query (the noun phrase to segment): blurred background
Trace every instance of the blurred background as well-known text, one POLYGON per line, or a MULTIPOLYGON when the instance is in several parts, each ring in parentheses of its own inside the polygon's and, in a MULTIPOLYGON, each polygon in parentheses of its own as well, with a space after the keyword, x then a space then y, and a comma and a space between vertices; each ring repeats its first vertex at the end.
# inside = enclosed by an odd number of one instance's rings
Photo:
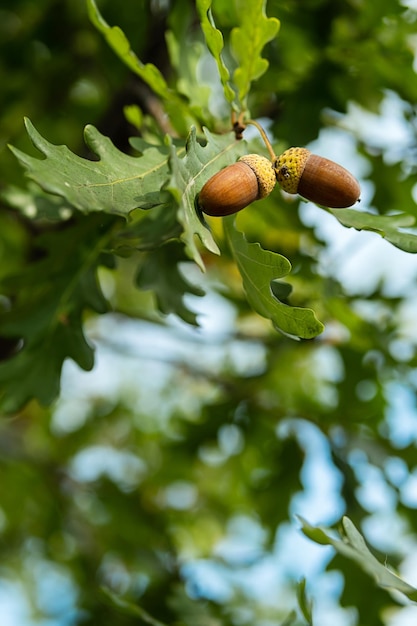
MULTIPOLYGON (((383 592, 355 564, 303 537, 297 515, 322 526, 336 525, 347 514, 364 535, 377 559, 396 568, 409 583, 417 587, 417 457, 416 258, 394 247, 377 234, 346 229, 329 214, 311 203, 284 200, 278 191, 260 205, 244 210, 237 223, 250 239, 291 259, 295 304, 314 307, 327 329, 317 340, 300 342, 283 337, 249 308, 230 254, 206 258, 207 274, 186 262, 181 269, 188 280, 204 289, 205 296, 186 296, 186 305, 198 315, 198 328, 158 312, 153 293, 136 288, 133 275, 147 262, 145 252, 118 260, 116 269, 100 269, 99 280, 112 312, 85 316, 87 338, 95 349, 95 367, 89 373, 66 361, 59 398, 48 408, 31 401, 15 415, 3 416, 0 425, 0 626, 53 626, 158 623, 197 626, 307 624, 297 607, 297 584, 305 577, 316 626, 413 626, 417 620, 417 608, 403 598, 383 592)), ((416 96, 417 5, 413 2, 337 0, 268 1, 267 14, 281 19, 280 35, 265 50, 271 68, 254 86, 249 103, 253 117, 261 120, 276 143, 305 146, 348 167, 362 183, 361 209, 384 215, 401 212, 416 216, 416 96)), ((0 10, 0 279, 5 282, 27 251, 39 225, 11 206, 9 189, 25 191, 27 182, 7 143, 36 155, 24 130, 23 117, 29 117, 43 136, 86 157, 82 128, 91 122, 123 151, 130 151, 128 137, 157 133, 148 91, 121 63, 89 21, 83 0, 3 0, 0 10)), ((215 67, 205 51, 193 1, 101 0, 99 7, 107 22, 121 27, 141 61, 154 63, 179 92, 186 78, 170 61, 166 34, 172 31, 185 49, 198 50, 194 81, 212 90, 205 123, 214 132, 227 128, 228 112, 220 93, 215 67)), ((227 38, 242 4, 218 0, 212 4, 216 22, 227 38)), ((0 343, 2 360, 9 356, 7 342, 0 343)))

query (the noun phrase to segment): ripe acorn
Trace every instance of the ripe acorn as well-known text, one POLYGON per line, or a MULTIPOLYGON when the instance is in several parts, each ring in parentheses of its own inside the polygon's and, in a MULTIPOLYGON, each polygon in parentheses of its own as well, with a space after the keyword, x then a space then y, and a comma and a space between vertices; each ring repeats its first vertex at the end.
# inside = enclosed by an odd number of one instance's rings
POLYGON ((269 195, 276 184, 276 174, 272 163, 267 158, 254 154, 250 154, 241 157, 237 162, 222 169, 207 181, 199 193, 198 203, 202 211, 208 215, 215 216, 225 216, 238 212, 253 202, 269 195))
POLYGON ((275 159, 274 166, 277 180, 283 190, 291 194, 297 194, 317 204, 331 208, 344 208, 354 205, 360 198, 360 189, 358 181, 343 167, 334 162, 322 157, 312 154, 309 150, 304 148, 292 147, 275 159))

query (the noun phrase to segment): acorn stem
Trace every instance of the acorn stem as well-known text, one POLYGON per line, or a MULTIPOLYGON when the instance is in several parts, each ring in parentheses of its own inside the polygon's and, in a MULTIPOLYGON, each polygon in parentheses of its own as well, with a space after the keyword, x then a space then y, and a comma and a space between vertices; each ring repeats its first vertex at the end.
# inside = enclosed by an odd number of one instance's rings
POLYGON ((266 133, 262 126, 255 120, 250 119, 245 121, 245 124, 249 124, 255 126, 261 135, 262 138, 270 155, 272 161, 274 162, 277 158, 270 141, 266 134, 266 133))
POLYGON ((236 111, 232 110, 231 118, 233 130, 235 132, 236 140, 240 141, 243 137, 243 133, 245 129, 245 125, 243 121, 243 116, 245 115, 241 112, 237 118, 236 111))

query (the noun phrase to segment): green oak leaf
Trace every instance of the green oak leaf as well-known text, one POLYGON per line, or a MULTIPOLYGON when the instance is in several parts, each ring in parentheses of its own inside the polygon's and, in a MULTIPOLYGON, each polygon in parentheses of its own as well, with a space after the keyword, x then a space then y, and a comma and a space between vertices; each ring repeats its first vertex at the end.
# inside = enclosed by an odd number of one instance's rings
POLYGON ((265 73, 269 65, 268 61, 260 56, 264 46, 276 36, 281 25, 277 18, 268 18, 265 12, 266 0, 254 0, 249 3, 245 3, 240 0, 241 9, 237 12, 240 17, 240 25, 231 31, 231 50, 239 65, 233 73, 233 81, 237 88, 240 102, 246 107, 246 102, 250 89, 251 83, 265 73))
POLYGON ((121 29, 117 26, 111 27, 104 19, 100 13, 94 0, 87 0, 87 9, 90 20, 97 29, 105 38, 107 42, 119 58, 151 88, 158 95, 166 99, 170 99, 175 98, 175 94, 169 87, 159 69, 152 63, 143 64, 133 51, 127 38, 121 29))
POLYGON ((186 134, 190 121, 195 119, 194 113, 188 102, 188 98, 181 97, 176 90, 170 88, 161 71, 152 63, 143 63, 134 52, 128 39, 119 26, 110 26, 101 15, 94 0, 87 0, 87 6, 89 17, 92 23, 103 36, 110 47, 123 63, 145 83, 149 86, 151 90, 161 98, 165 111, 168 115, 169 123, 182 135, 186 134))
POLYGON ((354 561, 368 574, 374 578, 379 587, 386 589, 398 591, 404 594, 412 601, 417 602, 417 589, 408 584, 375 558, 368 548, 363 537, 348 517, 343 517, 342 523, 343 533, 342 538, 338 539, 331 536, 326 529, 312 526, 303 517, 297 516, 302 525, 301 530, 307 537, 320 544, 333 546, 340 554, 354 561))
POLYGON ((415 219, 413 215, 402 213, 391 215, 377 215, 367 212, 358 211, 354 209, 336 209, 330 211, 338 220, 342 224, 347 227, 352 227, 358 230, 366 230, 376 232, 396 247, 410 253, 417 253, 417 234, 401 231, 402 228, 412 228, 415 224, 415 219))
POLYGON ((212 4, 211 0, 197 0, 196 5, 200 20, 202 30, 204 34, 207 46, 209 50, 216 62, 225 97, 229 103, 233 103, 236 95, 230 84, 230 73, 222 58, 222 53, 224 46, 224 41, 222 32, 216 27, 211 9, 212 4))
MULTIPOLYGON (((244 235, 235 228, 234 221, 234 215, 224 219, 226 236, 243 280, 243 285, 250 303, 254 310, 264 317, 269 318, 277 329, 288 335, 305 339, 310 339, 321 333, 324 327, 311 309, 290 306, 279 301, 276 294, 280 292, 280 287, 273 289, 271 285, 275 280, 287 275, 291 269, 291 264, 284 256, 264 249, 257 243, 248 243, 244 235)), ((290 290, 284 287, 283 291, 287 296, 290 290)))
POLYGON ((108 138, 100 134, 96 128, 90 125, 86 126, 84 133, 86 145, 100 158, 94 161, 77 156, 64 145, 54 145, 41 136, 30 121, 26 118, 25 123, 29 135, 34 145, 46 158, 42 159, 31 156, 13 147, 9 147, 26 170, 28 176, 32 179, 46 192, 63 197, 71 205, 84 213, 99 211, 126 217, 136 208, 148 209, 164 203, 169 197, 161 188, 169 176, 166 149, 162 150, 154 146, 145 148, 140 156, 133 157, 118 150, 108 138))
POLYGON ((181 236, 182 229, 177 219, 177 207, 172 197, 170 203, 155 207, 150 211, 142 211, 134 212, 133 216, 125 226, 117 231, 114 238, 111 243, 112 247, 112 251, 120 256, 130 256, 135 250, 144 251, 154 250, 171 239, 177 239, 181 236))
MULTIPOLYGON (((87 342, 82 331, 82 324, 79 312, 70 314, 64 319, 57 322, 46 337, 46 327, 40 328, 39 336, 31 337, 31 330, 28 325, 26 331, 23 319, 19 319, 22 324, 21 328, 23 345, 22 350, 18 349, 16 354, 6 361, 0 363, 0 405, 5 414, 15 412, 33 398, 37 398, 43 405, 49 405, 58 395, 60 388, 60 379, 63 362, 68 358, 72 358, 83 370, 91 370, 93 366, 93 349, 87 342), (45 335, 45 340, 41 340, 40 335, 45 335)), ((37 313, 45 315, 45 323, 51 321, 53 311, 57 309, 58 303, 49 300, 46 306, 38 308, 37 313)), ((3 325, 0 319, 0 333, 3 332, 3 325)))
POLYGON ((16 411, 32 398, 37 398, 42 404, 49 405, 59 392, 61 370, 65 359, 72 358, 82 369, 89 370, 93 367, 93 350, 86 340, 83 330, 83 316, 85 309, 104 314, 108 309, 108 304, 102 293, 97 277, 97 269, 99 265, 113 266, 113 257, 102 252, 113 228, 114 218, 104 220, 102 216, 82 216, 78 215, 78 219, 60 230, 42 234, 37 238, 34 256, 18 274, 9 276, 3 280, 1 288, 3 296, 9 299, 10 305, 0 312, 0 337, 16 341, 16 349, 7 360, 0 363, 0 406, 6 412, 16 411))
POLYGON ((139 288, 144 290, 151 289, 155 294, 158 307, 163 314, 174 313, 189 324, 198 325, 195 313, 189 310, 185 304, 183 298, 185 294, 191 294, 195 296, 204 296, 204 291, 188 282, 183 275, 179 267, 180 262, 185 262, 187 258, 184 253, 184 245, 177 241, 171 241, 147 254, 139 269, 136 279, 136 283, 139 288))
POLYGON ((172 29, 166 32, 166 42, 168 49, 170 59, 178 77, 176 83, 177 89, 182 96, 187 99, 190 108, 195 116, 197 120, 205 120, 207 125, 209 120, 214 124, 214 120, 210 114, 210 103, 212 91, 209 85, 203 83, 199 70, 203 59, 207 52, 206 48, 202 42, 193 42, 188 46, 183 46, 183 39, 186 34, 188 24, 188 20, 186 24, 176 24, 179 32, 174 32, 172 29))
POLYGON ((73 207, 67 203, 60 197, 46 193, 37 186, 32 183, 25 189, 19 188, 11 185, 0 191, 0 198, 9 206, 17 210, 27 218, 32 220, 45 219, 52 221, 63 221, 69 218, 73 213, 73 207))
POLYGON ((200 212, 196 207, 196 200, 198 193, 204 184, 210 177, 224 166, 234 163, 245 151, 245 142, 236 140, 234 133, 228 133, 224 135, 215 135, 204 129, 206 142, 203 147, 197 140, 195 127, 190 132, 186 145, 186 155, 181 159, 172 145, 170 160, 171 178, 166 189, 170 191, 178 203, 178 219, 183 227, 182 239, 185 244, 187 253, 204 271, 204 264, 195 240, 195 235, 199 237, 204 246, 212 253, 219 254, 219 250, 200 212))

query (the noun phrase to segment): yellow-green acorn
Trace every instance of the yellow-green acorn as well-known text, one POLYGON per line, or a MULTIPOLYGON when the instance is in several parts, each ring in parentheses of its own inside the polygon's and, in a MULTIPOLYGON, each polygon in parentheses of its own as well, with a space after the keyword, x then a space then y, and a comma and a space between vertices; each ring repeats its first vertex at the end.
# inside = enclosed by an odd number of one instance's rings
POLYGON ((212 216, 225 216, 238 212, 253 202, 270 194, 276 183, 276 175, 272 162, 266 158, 255 154, 250 154, 242 157, 235 163, 226 167, 218 172, 206 182, 199 194, 198 203, 203 212, 212 216))
POLYGON ((330 208, 344 208, 354 205, 360 198, 360 187, 358 182, 348 170, 334 162, 325 158, 315 155, 305 148, 292 147, 276 158, 274 165, 277 181, 283 190, 291 194, 297 193, 308 200, 330 208))

